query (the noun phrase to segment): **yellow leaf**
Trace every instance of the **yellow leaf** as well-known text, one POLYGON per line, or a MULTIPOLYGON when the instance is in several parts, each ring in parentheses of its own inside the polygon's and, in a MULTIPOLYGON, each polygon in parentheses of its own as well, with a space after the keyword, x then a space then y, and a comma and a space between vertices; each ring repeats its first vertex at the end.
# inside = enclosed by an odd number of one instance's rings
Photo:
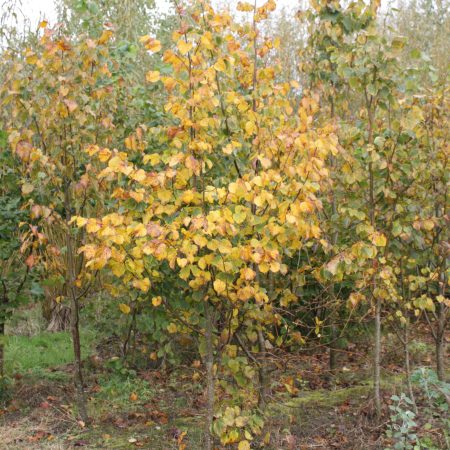
POLYGON ((148 71, 146 75, 146 81, 151 83, 155 83, 159 81, 160 79, 160 72, 158 71, 148 71))
POLYGON ((201 42, 203 46, 209 50, 213 50, 214 48, 214 46, 210 40, 208 36, 204 35, 201 38, 201 42))
POLYGON ((178 41, 177 45, 178 49, 182 55, 185 55, 192 49, 193 45, 191 42, 187 42, 182 39, 178 41))
POLYGON ((374 233, 373 233, 371 237, 373 244, 374 244, 379 247, 385 247, 387 242, 386 238, 383 233, 376 232, 374 233))
POLYGON ((219 72, 225 72, 226 68, 226 66, 224 61, 221 57, 214 65, 214 69, 219 72))
POLYGON ((121 263, 114 261, 110 261, 109 266, 110 264, 111 270, 112 272, 115 276, 120 277, 124 274, 125 270, 125 267, 123 263, 121 263))
POLYGON ((146 49, 152 52, 157 52, 161 50, 161 45, 160 41, 150 37, 151 36, 145 35, 140 38, 140 42, 143 43, 146 49))
POLYGON ((133 286, 140 290, 144 292, 147 292, 150 287, 150 281, 148 278, 144 278, 142 279, 134 280, 133 282, 133 286))
POLYGON ((256 274, 251 268, 243 268, 245 269, 241 269, 241 277, 246 280, 249 281, 253 280, 255 278, 256 274))
POLYGON ((81 217, 77 216, 79 217, 76 217, 76 223, 77 227, 83 227, 88 221, 88 219, 81 217))
POLYGON ((162 300, 161 296, 157 296, 157 297, 152 298, 152 305, 155 307, 159 306, 162 302, 162 300))
POLYGON ((424 220, 422 223, 423 228, 427 231, 431 231, 434 227, 434 222, 430 219, 426 219, 428 220, 424 220))
POLYGON ((148 154, 143 156, 143 161, 145 165, 149 161, 152 166, 158 164, 160 161, 160 155, 158 154, 148 154))
POLYGON ((22 185, 22 193, 25 195, 29 194, 34 190, 34 186, 30 183, 26 183, 22 185))
POLYGON ((245 130, 248 135, 250 135, 254 134, 256 130, 256 126, 254 122, 252 121, 247 121, 245 125, 245 130))
POLYGON ((111 156, 111 152, 110 150, 106 148, 102 148, 98 153, 99 160, 102 162, 106 162, 111 156))
MULTIPOLYGON (((238 11, 247 12, 253 11, 254 7, 251 3, 238 1, 237 8, 238 11)), ((241 449, 239 448, 239 450, 243 450, 241 449)))
POLYGON ((250 450, 250 445, 248 441, 246 440, 244 440, 240 442, 238 446, 238 450, 250 450))
POLYGON ((96 219, 88 219, 86 226, 86 231, 89 233, 94 233, 100 230, 101 226, 100 225, 96 219))
POLYGON ((222 280, 216 279, 213 284, 215 291, 219 294, 223 293, 226 289, 226 284, 222 280))
POLYGON ((157 194, 158 198, 163 202, 167 203, 172 197, 172 191, 165 189, 163 190, 159 190, 157 194))
POLYGON ((107 42, 113 35, 113 32, 110 30, 104 30, 98 41, 99 44, 103 44, 107 42))
POLYGON ((184 268, 187 265, 188 261, 186 258, 177 258, 177 263, 180 268, 184 268))
POLYGON ((172 334, 176 333, 177 331, 177 325, 174 323, 170 323, 167 327, 167 331, 172 334))
POLYGON ((125 314, 129 314, 131 310, 130 306, 126 304, 121 303, 120 305, 119 303, 119 308, 121 312, 125 314))

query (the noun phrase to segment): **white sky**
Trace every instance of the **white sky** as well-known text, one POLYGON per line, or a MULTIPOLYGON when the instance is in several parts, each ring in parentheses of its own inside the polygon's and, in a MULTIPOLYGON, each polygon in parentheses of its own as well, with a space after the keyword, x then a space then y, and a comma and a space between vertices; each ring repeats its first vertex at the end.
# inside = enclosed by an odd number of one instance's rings
MULTIPOLYGON (((40 18, 47 19, 50 23, 54 23, 56 19, 56 16, 54 4, 54 0, 22 0, 22 11, 25 16, 29 18, 32 26, 36 24, 40 18)), ((283 6, 288 7, 293 7, 299 3, 297 0, 277 0, 277 10, 283 6)), ((170 4, 168 0, 156 0, 157 8, 164 12, 165 12, 170 8, 170 4)), ((230 5, 234 8, 239 0, 229 0, 225 1, 221 0, 216 0, 216 3, 230 5)), ((265 0, 257 0, 258 5, 259 4, 265 3, 265 0)))
MULTIPOLYGON (((41 18, 48 20, 52 25, 56 20, 56 15, 54 3, 54 0, 21 0, 23 14, 30 20, 32 28, 36 25, 41 18)), ((282 8, 293 8, 306 1, 304 0, 276 0, 278 11, 282 8)), ((170 0, 155 0, 157 8, 163 13, 166 12, 170 9, 172 4, 170 0)), ((235 9, 238 2, 238 0, 212 0, 213 4, 231 6, 231 9, 235 9)), ((392 6, 396 6, 397 0, 381 0, 381 7, 385 10, 392 6)), ((257 0, 258 5, 264 4, 266 0, 257 0)))

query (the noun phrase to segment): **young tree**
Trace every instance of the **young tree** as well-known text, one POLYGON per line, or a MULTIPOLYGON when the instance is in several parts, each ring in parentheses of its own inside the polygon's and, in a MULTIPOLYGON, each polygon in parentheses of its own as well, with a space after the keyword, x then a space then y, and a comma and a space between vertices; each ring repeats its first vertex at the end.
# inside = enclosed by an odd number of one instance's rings
POLYGON ((86 39, 71 43, 58 31, 46 28, 46 23, 42 23, 43 35, 36 49, 27 48, 22 56, 10 52, 5 53, 4 62, 8 68, 6 81, 1 91, 1 98, 8 137, 13 153, 21 162, 20 172, 22 184, 22 193, 27 202, 30 218, 46 241, 46 245, 41 247, 40 260, 48 275, 47 285, 59 283, 59 296, 55 300, 60 304, 67 300, 70 305, 70 320, 75 358, 75 381, 77 386, 79 413, 83 421, 87 420, 86 404, 84 399, 79 327, 79 316, 80 302, 94 282, 95 275, 84 272, 82 257, 76 254, 85 239, 84 234, 71 224, 71 216, 85 213, 101 206, 101 199, 95 192, 90 176, 91 166, 82 150, 86 145, 95 143, 99 140, 112 143, 116 97, 112 86, 107 43, 112 37, 112 32, 107 30, 96 40, 86 39))
MULTIPOLYGON (((223 413, 216 410, 216 391, 220 389, 244 399, 254 375, 251 362, 257 361, 244 343, 243 335, 258 335, 260 357, 265 353, 265 327, 278 321, 269 294, 269 274, 285 276, 289 269, 289 263, 305 243, 319 239, 320 233, 316 212, 322 207, 317 195, 328 173, 324 162, 330 152, 336 152, 336 140, 331 126, 313 127, 313 117, 319 107, 313 98, 304 97, 298 106, 288 99, 295 83, 277 83, 277 68, 265 64, 265 57, 270 51, 272 43, 259 34, 257 25, 276 7, 272 0, 258 8, 246 3, 240 4, 239 10, 252 13, 251 23, 235 24, 227 13, 218 13, 206 2, 200 2, 191 10, 178 6, 180 26, 174 36, 176 47, 165 51, 164 60, 171 68, 170 75, 165 76, 155 70, 147 73, 149 83, 163 83, 169 94, 165 109, 171 116, 172 124, 151 130, 163 148, 161 153, 118 151, 95 146, 89 147, 88 153, 108 164, 98 177, 118 185, 113 195, 120 203, 119 211, 99 219, 73 218, 96 239, 81 249, 91 268, 98 269, 107 265, 125 283, 132 283, 136 289, 154 295, 151 271, 155 264, 167 262, 174 273, 185 283, 192 313, 168 327, 170 333, 190 324, 190 318, 199 317, 202 337, 200 351, 204 356, 207 390, 206 448, 213 448, 212 430, 219 435, 223 444, 242 441, 241 448, 246 448, 248 436, 261 430, 261 420, 250 412, 253 405, 264 403, 264 362, 258 364, 261 386, 238 410, 222 402, 223 413), (224 381, 217 385, 216 376, 219 372, 232 377, 240 388, 237 392, 232 383, 224 381), (245 356, 238 355, 238 347, 242 348, 245 356)), ((150 49, 159 50, 159 44, 147 37, 143 43, 150 49)))

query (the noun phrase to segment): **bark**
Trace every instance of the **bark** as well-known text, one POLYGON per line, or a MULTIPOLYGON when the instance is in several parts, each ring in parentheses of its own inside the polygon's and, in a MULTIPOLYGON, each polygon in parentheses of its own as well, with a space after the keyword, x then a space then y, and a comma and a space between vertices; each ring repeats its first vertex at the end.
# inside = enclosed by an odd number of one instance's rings
POLYGON ((5 328, 5 324, 1 318, 2 322, 0 324, 0 377, 1 379, 4 375, 4 346, 5 328))
POLYGON ((205 363, 206 367, 207 407, 206 411, 205 432, 205 450, 213 450, 214 445, 214 441, 212 432, 212 428, 214 416, 215 387, 214 366, 214 342, 213 338, 214 322, 214 313, 212 307, 207 299, 204 304, 205 320, 205 329, 206 351, 205 363))
POLYGON ((409 326, 407 323, 405 326, 403 345, 404 344, 405 369, 407 385, 409 396, 413 403, 414 412, 417 414, 417 407, 411 381, 410 355, 408 346, 409 342, 409 326))
POLYGON ((81 348, 79 328, 79 300, 75 284, 76 274, 76 266, 74 244, 69 223, 71 217, 70 186, 68 183, 65 188, 66 235, 66 281, 67 291, 69 295, 71 306, 71 331, 75 362, 74 367, 74 382, 76 390, 76 399, 79 415, 82 421, 86 424, 88 423, 88 418, 86 400, 84 390, 84 384, 82 367, 81 348))
POLYGON ((47 327, 47 331, 52 332, 57 332, 69 330, 71 323, 71 312, 70 308, 66 305, 59 303, 55 302, 54 299, 48 299, 51 303, 50 307, 49 322, 47 327))
POLYGON ((338 336, 338 328, 337 328, 335 315, 333 310, 331 317, 331 332, 330 334, 331 342, 329 350, 329 368, 331 373, 334 374, 336 370, 337 366, 337 356, 336 343, 338 336))
POLYGON ((75 370, 74 377, 79 415, 82 421, 86 423, 88 422, 88 418, 86 400, 84 390, 84 384, 82 367, 81 350, 79 328, 79 303, 76 297, 72 296, 71 307, 71 329, 75 361, 75 370))
MULTIPOLYGON (((446 357, 446 336, 445 336, 447 321, 448 307, 443 303, 437 303, 436 322, 435 342, 436 344, 436 368, 438 379, 441 381, 446 381, 445 361, 446 357)), ((442 260, 440 273, 439 292, 442 297, 446 297, 446 285, 447 287, 446 266, 447 260, 445 254, 442 260)))
MULTIPOLYGON (((0 311, 0 377, 3 377, 4 373, 4 349, 5 327, 5 311, 0 311)), ((3 295, 1 301, 1 306, 6 309, 8 302, 8 297, 6 284, 2 279, 3 291, 3 295)))
POLYGON ((264 409, 267 403, 268 389, 268 381, 266 365, 266 348, 264 336, 262 330, 258 330, 258 341, 260 353, 259 374, 260 389, 258 402, 258 406, 262 409, 264 409))
POLYGON ((441 381, 446 381, 445 365, 446 353, 445 327, 446 325, 446 308, 444 304, 440 303, 437 306, 437 318, 436 337, 435 341, 436 345, 436 368, 438 379, 441 381))
MULTIPOLYGON (((337 367, 337 356, 336 343, 338 336, 337 314, 338 302, 336 302, 335 287, 335 283, 332 283, 330 288, 333 301, 332 310, 330 316, 331 336, 331 343, 329 349, 329 367, 331 374, 334 374, 337 367)), ((333 218, 337 213, 337 203, 334 191, 331 192, 332 197, 332 201, 331 201, 333 218)), ((330 98, 330 106, 331 120, 335 122, 335 107, 333 97, 332 95, 330 98)), ((337 227, 332 236, 332 240, 333 248, 336 248, 338 237, 337 227)), ((335 171, 337 166, 335 157, 332 154, 330 160, 331 166, 331 170, 335 171)), ((334 257, 334 250, 333 255, 334 257)))
POLYGON ((381 368, 381 300, 377 297, 375 307, 375 331, 374 354, 374 398, 376 413, 378 417, 381 415, 381 397, 380 390, 381 368))
MULTIPOLYGON (((376 260, 374 259, 372 263, 373 273, 371 283, 371 295, 372 299, 375 303, 375 315, 374 322, 375 326, 374 347, 374 401, 377 418, 381 416, 381 396, 380 389, 381 367, 381 299, 375 297, 374 293, 376 288, 376 260)), ((375 184, 373 163, 369 162, 368 166, 369 178, 369 210, 370 222, 373 228, 376 228, 375 212, 376 207, 375 198, 375 184)), ((376 106, 376 101, 374 96, 369 96, 365 88, 364 95, 365 93, 366 106, 368 117, 368 144, 373 146, 374 140, 374 117, 376 106)), ((376 78, 376 68, 373 77, 376 78)))
POLYGON ((133 307, 132 315, 126 337, 123 344, 122 351, 124 361, 125 361, 128 355, 129 346, 131 339, 133 333, 135 333, 136 320, 137 308, 134 304, 133 307))

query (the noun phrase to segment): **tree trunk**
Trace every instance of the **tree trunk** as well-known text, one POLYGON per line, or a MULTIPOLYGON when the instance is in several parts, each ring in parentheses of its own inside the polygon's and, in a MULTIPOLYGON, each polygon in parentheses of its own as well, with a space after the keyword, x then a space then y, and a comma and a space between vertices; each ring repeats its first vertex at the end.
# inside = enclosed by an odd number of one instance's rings
POLYGON ((258 340, 260 355, 259 374, 260 392, 259 390, 258 406, 262 409, 264 409, 267 403, 268 387, 268 382, 266 370, 266 348, 264 336, 262 330, 258 330, 258 340))
POLYGON ((381 398, 380 389, 381 367, 381 300, 377 297, 375 307, 375 331, 374 354, 374 396, 375 408, 377 416, 380 417, 381 415, 381 398))
POLYGON ((4 346, 5 330, 5 326, 4 319, 0 318, 1 322, 0 323, 0 378, 3 378, 4 374, 4 346))
POLYGON ((411 381, 411 377, 410 358, 408 345, 409 343, 409 324, 405 324, 404 339, 403 345, 404 344, 405 368, 405 373, 407 384, 408 391, 410 399, 413 403, 414 412, 417 414, 417 407, 411 381))
POLYGON ((330 318, 331 322, 331 328, 330 337, 331 343, 329 349, 329 369, 332 375, 335 373, 337 366, 337 358, 336 341, 338 337, 338 332, 335 315, 333 310, 330 318))
POLYGON ((71 307, 71 329, 75 361, 75 370, 74 377, 78 409, 80 418, 86 424, 88 420, 86 401, 84 390, 84 383, 82 369, 81 349, 79 329, 79 303, 76 297, 72 296, 71 307))
MULTIPOLYGON (((376 414, 378 418, 381 416, 381 399, 380 388, 381 366, 381 299, 374 295, 376 287, 376 260, 373 258, 372 265, 373 275, 372 273, 371 292, 372 300, 375 300, 375 317, 374 322, 375 326, 374 359, 374 399, 376 414)), ((376 221, 375 184, 373 164, 371 160, 368 165, 369 179, 369 211, 370 223, 374 230, 376 229, 376 221)), ((365 95, 368 118, 368 144, 373 146, 374 140, 374 119, 375 109, 373 96, 369 97, 365 88, 365 95)))
MULTIPOLYGON (((331 327, 330 339, 331 343, 329 349, 329 366, 330 372, 333 376, 337 367, 337 360, 336 341, 338 337, 337 313, 338 303, 336 300, 335 289, 335 283, 333 282, 330 288, 333 301, 332 310, 330 315, 331 327)), ((333 220, 337 213, 337 203, 334 191, 331 192, 332 198, 332 210, 333 220)), ((333 96, 330 96, 330 110, 331 120, 335 123, 335 108, 333 96)), ((337 226, 332 235, 332 239, 333 249, 336 248, 338 240, 338 232, 337 226)), ((331 166, 331 170, 335 171, 337 166, 336 159, 332 154, 330 160, 331 166)), ((335 256, 335 250, 331 255, 335 256)))
POLYGON ((58 303, 52 298, 45 300, 51 302, 50 306, 49 317, 50 319, 47 327, 47 331, 52 332, 56 332, 65 331, 69 330, 71 323, 71 311, 70 307, 62 303, 58 303))
POLYGON ((441 381, 446 381, 445 365, 446 349, 445 334, 446 312, 446 307, 443 303, 438 303, 437 308, 437 316, 436 339, 436 368, 438 379, 441 381))
POLYGON ((207 390, 206 394, 207 398, 206 418, 205 425, 205 450, 213 450, 214 445, 214 441, 212 432, 212 428, 214 416, 215 387, 214 366, 214 342, 213 338, 214 320, 214 313, 212 307, 209 303, 209 299, 204 302, 205 322, 205 330, 206 352, 205 362, 206 368, 206 384, 207 390))
POLYGON ((67 292, 69 296, 71 305, 71 331, 75 362, 74 367, 74 382, 76 390, 76 399, 80 418, 86 425, 88 422, 88 418, 86 400, 84 390, 84 383, 82 369, 81 346, 79 328, 79 301, 75 284, 76 274, 76 265, 74 247, 74 240, 71 234, 71 227, 69 224, 71 217, 70 186, 68 183, 65 187, 65 202, 66 224, 66 282, 67 292))

